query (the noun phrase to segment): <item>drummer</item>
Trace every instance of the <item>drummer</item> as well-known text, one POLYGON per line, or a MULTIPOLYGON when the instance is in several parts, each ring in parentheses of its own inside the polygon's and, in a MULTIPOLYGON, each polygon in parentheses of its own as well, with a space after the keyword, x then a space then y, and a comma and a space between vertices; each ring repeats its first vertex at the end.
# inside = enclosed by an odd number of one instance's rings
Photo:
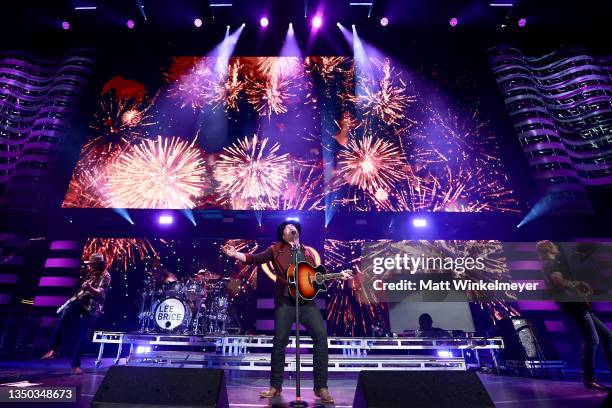
POLYGON ((212 281, 218 280, 222 277, 220 275, 212 273, 212 272, 205 269, 200 269, 194 276, 195 281, 201 284, 203 284, 212 281))
POLYGON ((161 266, 161 259, 157 257, 152 260, 152 265, 151 263, 152 269, 146 273, 153 277, 156 282, 165 284, 174 282, 178 281, 176 275, 161 266))

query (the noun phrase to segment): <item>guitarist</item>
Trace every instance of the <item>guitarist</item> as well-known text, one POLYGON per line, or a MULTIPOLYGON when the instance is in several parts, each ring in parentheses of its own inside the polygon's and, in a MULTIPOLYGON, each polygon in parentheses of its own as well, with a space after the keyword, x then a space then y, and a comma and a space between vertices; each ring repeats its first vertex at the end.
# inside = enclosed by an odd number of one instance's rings
POLYGON ((107 291, 111 281, 111 276, 105 263, 103 254, 91 254, 85 263, 87 267, 87 273, 79 290, 69 301, 66 307, 61 310, 52 335, 48 352, 41 359, 50 359, 55 357, 56 351, 61 343, 62 332, 71 321, 78 322, 78 337, 71 362, 72 374, 79 375, 83 373, 80 367, 83 353, 96 319, 101 315, 107 291))
POLYGON ((600 342, 607 360, 609 368, 612 369, 612 332, 592 311, 591 305, 588 301, 594 291, 588 282, 575 279, 585 275, 584 267, 579 260, 585 256, 577 250, 571 255, 569 263, 565 261, 558 246, 550 241, 546 240, 537 242, 536 247, 542 266, 546 284, 551 295, 558 303, 560 310, 574 321, 579 329, 583 339, 582 358, 583 383, 586 388, 602 391, 611 390, 595 378, 595 361, 597 348, 600 342))
MULTIPOLYGON (((296 258, 298 263, 305 261, 314 266, 315 262, 314 255, 300 242, 301 224, 296 221, 287 221, 280 224, 276 230, 278 241, 259 254, 251 254, 238 252, 234 247, 227 245, 221 248, 225 254, 247 264, 254 264, 258 265, 271 262, 273 266, 276 279, 274 292, 275 298, 275 322, 273 344, 271 355, 271 373, 269 389, 260 393, 261 398, 271 398, 281 395, 285 362, 285 349, 289 341, 290 332, 295 319, 295 300, 290 296, 287 278, 287 271, 290 265, 294 263, 296 258)), ((314 394, 325 403, 333 403, 334 400, 330 394, 327 386, 328 370, 328 343, 326 330, 322 316, 314 302, 301 300, 299 309, 300 315, 300 321, 307 329, 313 341, 313 356, 314 394)))

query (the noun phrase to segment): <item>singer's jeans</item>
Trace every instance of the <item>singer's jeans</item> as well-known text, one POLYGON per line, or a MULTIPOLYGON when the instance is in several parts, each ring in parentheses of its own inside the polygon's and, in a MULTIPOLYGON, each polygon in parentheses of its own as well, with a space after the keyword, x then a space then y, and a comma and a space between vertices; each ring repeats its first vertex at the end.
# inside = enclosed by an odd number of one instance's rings
POLYGON ((56 323, 51 337, 49 349, 57 350, 61 344, 63 331, 67 329, 68 325, 73 324, 78 325, 78 335, 72 357, 71 367, 80 367, 83 353, 96 318, 83 308, 79 301, 73 302, 61 312, 56 323))
MULTIPOLYGON (((314 389, 327 387, 328 369, 328 352, 327 333, 321 313, 313 301, 300 303, 299 309, 300 315, 300 322, 307 330, 313 341, 313 363, 314 389)), ((271 356, 271 374, 270 385, 278 389, 282 388, 285 359, 285 350, 288 343, 292 325, 295 321, 296 314, 295 307, 295 300, 285 296, 278 296, 275 300, 275 323, 273 344, 271 356)))

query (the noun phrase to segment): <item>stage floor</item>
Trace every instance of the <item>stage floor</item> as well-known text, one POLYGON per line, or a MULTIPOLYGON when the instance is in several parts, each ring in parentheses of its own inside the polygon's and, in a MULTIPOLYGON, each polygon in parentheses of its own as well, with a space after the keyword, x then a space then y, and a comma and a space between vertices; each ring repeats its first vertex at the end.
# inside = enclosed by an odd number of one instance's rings
MULTIPOLYGON (((560 381, 482 374, 479 375, 497 407, 508 408, 530 408, 549 407, 560 408, 571 407, 590 408, 607 406, 612 408, 612 397, 608 397, 607 393, 586 390, 579 381, 560 381)), ((65 406, 88 407, 107 369, 112 363, 112 359, 104 359, 101 368, 94 368, 94 358, 85 358, 83 366, 85 374, 81 376, 70 376, 69 371, 69 360, 61 358, 48 363, 39 360, 19 361, 0 361, 0 384, 20 381, 49 386, 77 386, 80 393, 77 403, 65 406)), ((269 381, 265 372, 227 371, 228 396, 231 407, 265 407, 272 406, 265 401, 258 398, 259 391, 267 387, 269 381)), ((358 373, 330 373, 329 387, 336 400, 335 407, 342 408, 351 407, 357 380, 358 373)), ((314 402, 311 375, 307 373, 302 385, 304 399, 310 402, 314 402)), ((286 380, 284 387, 284 399, 291 401, 295 391, 293 380, 286 380)), ((274 406, 285 406, 283 400, 274 401, 274 406)), ((19 407, 33 407, 37 405, 20 403, 19 407)))

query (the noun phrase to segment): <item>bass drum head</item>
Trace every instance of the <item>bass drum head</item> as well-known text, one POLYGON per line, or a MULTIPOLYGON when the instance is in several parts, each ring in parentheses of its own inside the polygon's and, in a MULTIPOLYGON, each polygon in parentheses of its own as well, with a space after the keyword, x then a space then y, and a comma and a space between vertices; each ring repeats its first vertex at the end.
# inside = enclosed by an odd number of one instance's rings
POLYGON ((153 319, 158 328, 164 331, 172 331, 176 329, 179 329, 187 325, 190 320, 191 314, 191 310, 179 299, 175 297, 168 297, 157 302, 154 306, 154 310, 153 319))

